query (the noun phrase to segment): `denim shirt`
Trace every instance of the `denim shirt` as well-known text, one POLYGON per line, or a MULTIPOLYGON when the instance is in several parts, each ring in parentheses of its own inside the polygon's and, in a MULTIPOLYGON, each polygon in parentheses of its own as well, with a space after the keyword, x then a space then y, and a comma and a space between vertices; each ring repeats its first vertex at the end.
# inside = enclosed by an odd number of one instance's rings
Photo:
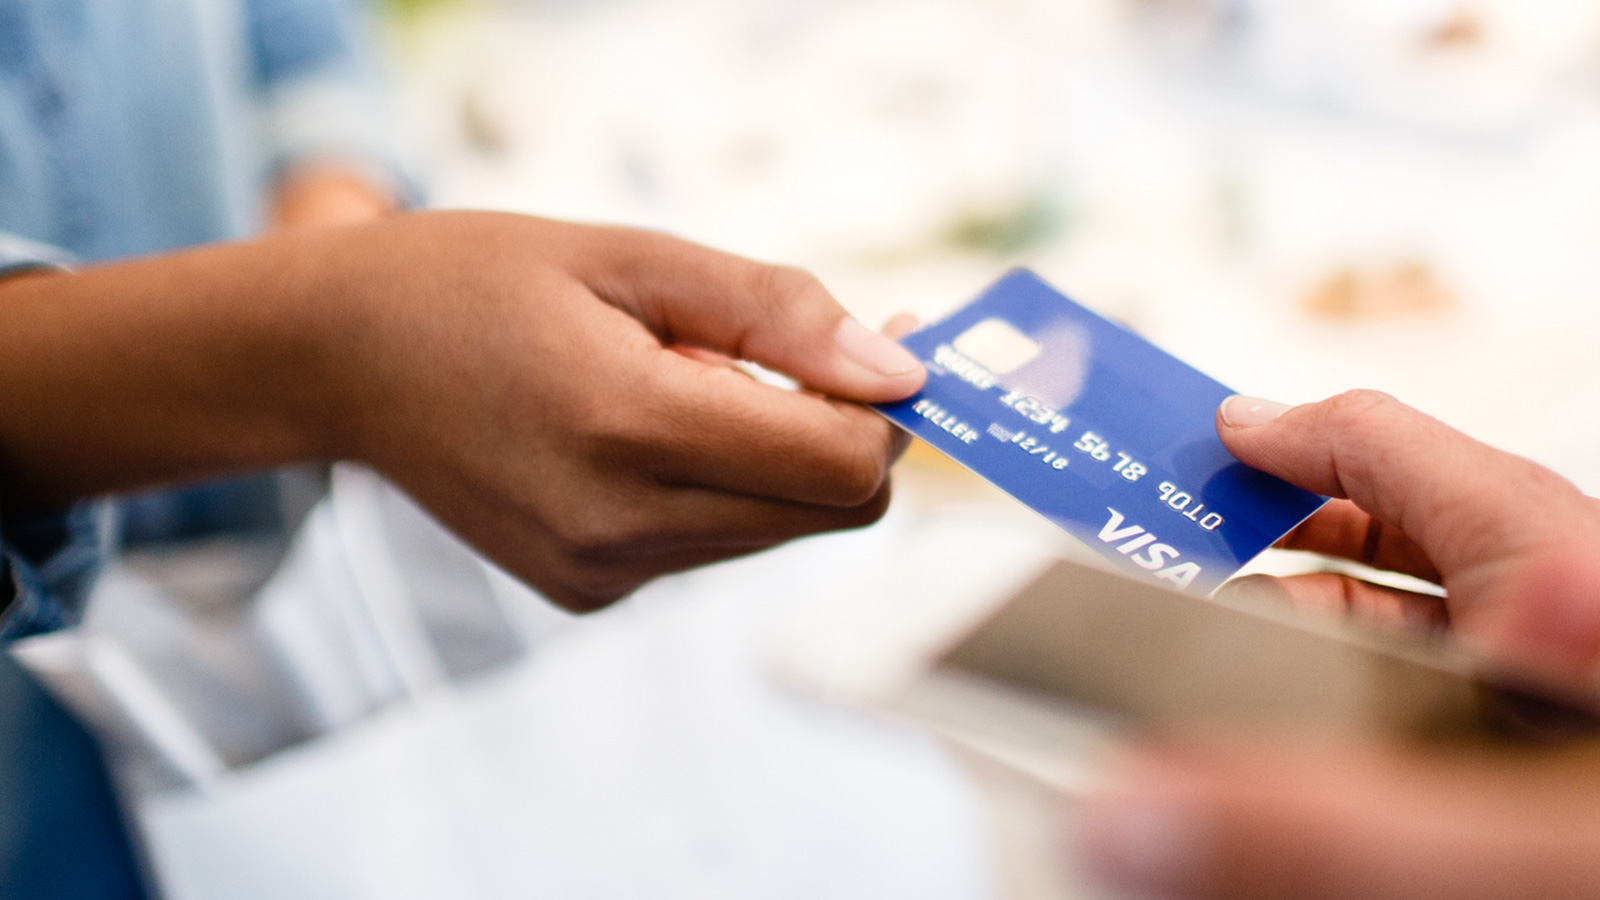
POLYGON ((331 157, 384 164, 390 152, 360 44, 353 0, 0 0, 0 231, 53 245, 84 261, 103 260, 246 236, 260 227, 264 189, 277 169, 300 158, 331 157))
MULTIPOLYGON (((397 171, 361 44, 355 0, 0 0, 0 275, 17 268, 132 256, 249 235, 260 228, 266 189, 280 168, 305 159, 329 159, 388 174, 397 171)), ((0 622, 0 641, 72 623, 99 559, 93 506, 25 521, 0 521, 0 609, 11 607, 0 622)))

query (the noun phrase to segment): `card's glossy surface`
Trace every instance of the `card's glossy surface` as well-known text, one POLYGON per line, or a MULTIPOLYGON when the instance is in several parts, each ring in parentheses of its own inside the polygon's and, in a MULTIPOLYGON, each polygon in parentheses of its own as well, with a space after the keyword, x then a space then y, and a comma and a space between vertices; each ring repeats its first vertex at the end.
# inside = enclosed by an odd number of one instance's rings
POLYGON ((943 320, 907 336, 901 342, 928 365, 929 379, 922 391, 907 400, 877 407, 891 420, 1009 493, 1121 568, 1193 593, 1206 594, 1321 506, 1327 499, 1240 464, 1229 454, 1214 431, 1217 405, 1234 391, 1132 333, 1071 301, 1031 272, 1019 269, 1008 274, 974 301, 943 320))

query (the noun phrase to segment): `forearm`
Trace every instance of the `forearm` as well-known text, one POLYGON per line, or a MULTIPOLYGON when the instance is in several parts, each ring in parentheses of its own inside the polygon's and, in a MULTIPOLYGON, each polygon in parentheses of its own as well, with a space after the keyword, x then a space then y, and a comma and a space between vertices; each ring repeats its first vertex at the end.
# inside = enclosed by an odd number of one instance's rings
POLYGON ((328 293, 324 243, 288 237, 250 244, 227 245, 65 274, 33 274, 0 280, 0 495, 13 507, 46 505, 118 490, 338 454, 331 435, 329 397, 334 327, 340 322, 328 293))
POLYGON ((41 505, 128 487, 303 459, 359 459, 382 472, 478 549, 570 609, 596 609, 655 575, 745 553, 803 534, 863 525, 881 515, 888 500, 887 468, 904 444, 887 422, 859 404, 903 399, 919 389, 925 374, 914 356, 851 318, 815 279, 649 232, 573 225, 506 214, 456 212, 395 215, 362 225, 286 232, 257 243, 220 247, 73 274, 32 277, 0 284, 0 489, 10 504, 41 505), (795 378, 805 393, 766 386, 725 365, 674 351, 681 345, 747 359, 795 378))

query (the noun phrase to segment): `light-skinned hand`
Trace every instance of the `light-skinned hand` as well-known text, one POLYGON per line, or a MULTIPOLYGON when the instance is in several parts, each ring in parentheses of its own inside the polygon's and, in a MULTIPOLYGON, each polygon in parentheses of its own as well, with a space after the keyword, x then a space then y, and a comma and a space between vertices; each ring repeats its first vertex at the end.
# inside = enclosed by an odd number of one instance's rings
MULTIPOLYGON (((1381 744, 1312 742, 1309 738, 1187 735, 1148 740, 1135 749, 1085 811, 1083 845, 1092 872, 1132 896, 1159 898, 1390 898, 1397 900, 1590 897, 1600 893, 1600 747, 1577 745, 1557 751, 1453 750, 1381 744)), ((1217 430, 1233 454, 1248 464, 1335 499, 1282 543, 1442 583, 1445 598, 1395 591, 1331 573, 1276 580, 1274 589, 1301 606, 1343 609, 1368 622, 1448 628, 1500 669, 1559 690, 1592 693, 1600 660, 1600 505, 1545 468, 1482 444, 1378 392, 1357 391, 1297 407, 1237 396, 1219 409, 1217 430)))

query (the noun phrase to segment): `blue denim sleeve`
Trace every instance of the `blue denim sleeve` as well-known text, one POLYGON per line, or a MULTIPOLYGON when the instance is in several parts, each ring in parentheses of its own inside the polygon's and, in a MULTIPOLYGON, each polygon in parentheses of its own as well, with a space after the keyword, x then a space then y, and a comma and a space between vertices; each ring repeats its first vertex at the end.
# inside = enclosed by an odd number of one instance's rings
POLYGON ((9 583, 2 589, 13 596, 0 621, 0 644, 77 624, 104 559, 105 504, 97 502, 74 506, 68 510, 0 518, 0 573, 9 583))
POLYGON ((51 268, 64 268, 72 262, 70 254, 56 247, 0 231, 0 276, 28 269, 51 268))
MULTIPOLYGON (((103 558, 104 503, 92 503, 52 512, 0 518, 0 643, 76 624, 103 558)), ((70 261, 65 251, 0 232, 0 274, 38 268, 61 268, 70 261)))
POLYGON ((302 76, 339 70, 354 72, 360 69, 357 16, 349 0, 247 0, 246 9, 255 74, 259 85, 272 86, 302 76))

